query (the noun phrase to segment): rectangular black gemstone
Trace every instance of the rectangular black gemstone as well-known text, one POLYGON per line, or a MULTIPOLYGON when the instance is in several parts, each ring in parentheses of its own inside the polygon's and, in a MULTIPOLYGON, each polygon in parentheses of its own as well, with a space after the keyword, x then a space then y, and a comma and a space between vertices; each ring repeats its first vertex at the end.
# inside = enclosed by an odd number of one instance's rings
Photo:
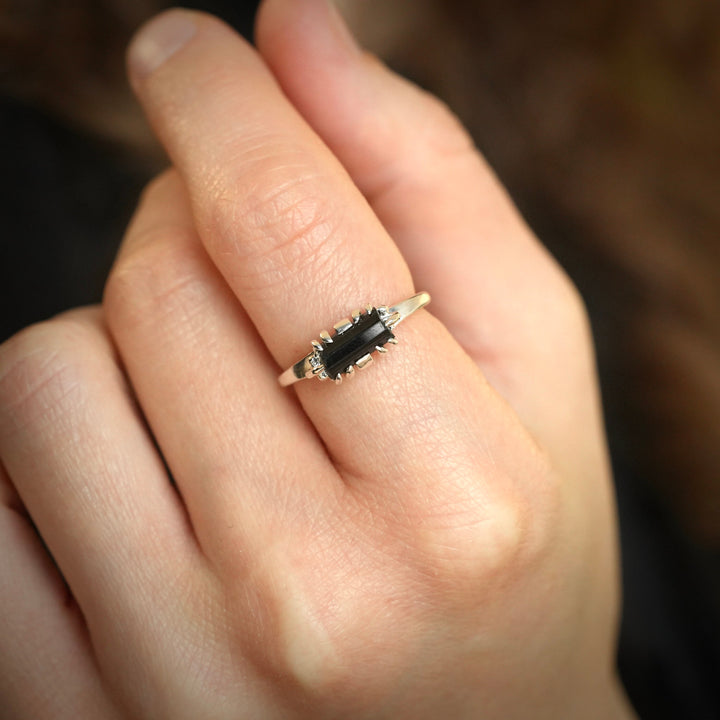
POLYGON ((365 355, 374 351, 377 346, 383 346, 395 335, 383 325, 376 308, 371 313, 363 314, 353 327, 344 332, 333 336, 333 342, 324 346, 321 357, 327 373, 331 378, 335 378, 338 374, 343 373, 352 365, 365 355))

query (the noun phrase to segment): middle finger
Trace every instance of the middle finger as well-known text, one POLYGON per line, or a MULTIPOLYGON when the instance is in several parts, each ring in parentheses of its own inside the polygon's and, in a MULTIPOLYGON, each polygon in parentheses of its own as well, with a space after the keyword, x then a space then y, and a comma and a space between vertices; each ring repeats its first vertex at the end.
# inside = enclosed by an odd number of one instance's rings
MULTIPOLYGON (((208 252, 246 310, 277 363, 284 369, 309 351, 309 340, 364 303, 391 304, 414 294, 412 279, 402 256, 339 162, 289 103, 259 56, 224 24, 200 14, 174 10, 157 18, 139 35, 130 51, 130 77, 151 121, 188 187, 200 235, 208 252)), ((364 374, 339 391, 329 383, 301 382, 297 389, 303 405, 345 476, 418 483, 418 477, 447 478, 452 467, 460 477, 485 469, 492 478, 497 458, 493 444, 508 445, 498 439, 514 422, 502 401, 490 390, 481 374, 440 323, 422 311, 400 327, 401 351, 382 359, 382 370, 364 374)))

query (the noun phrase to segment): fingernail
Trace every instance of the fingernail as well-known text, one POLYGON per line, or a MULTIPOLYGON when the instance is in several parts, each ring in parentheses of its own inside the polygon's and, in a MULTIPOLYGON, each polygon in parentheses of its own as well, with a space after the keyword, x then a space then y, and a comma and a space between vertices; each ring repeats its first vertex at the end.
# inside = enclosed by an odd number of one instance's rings
POLYGON ((178 51, 195 35, 197 28, 191 17, 190 13, 183 10, 174 9, 165 12, 154 18, 143 26, 131 43, 128 53, 128 62, 132 74, 142 78, 149 75, 178 51))

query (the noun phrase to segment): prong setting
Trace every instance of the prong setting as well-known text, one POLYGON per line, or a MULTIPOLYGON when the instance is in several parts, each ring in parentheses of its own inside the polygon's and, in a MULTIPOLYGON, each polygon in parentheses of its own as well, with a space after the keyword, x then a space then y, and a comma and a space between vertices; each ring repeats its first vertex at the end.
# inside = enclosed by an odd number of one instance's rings
POLYGON ((338 384, 343 381, 343 376, 354 376, 356 369, 362 369, 371 363, 375 352, 386 354, 391 346, 398 343, 393 331, 394 327, 410 315, 431 301, 427 292, 420 292, 392 306, 367 304, 350 312, 350 319, 344 318, 333 326, 334 334, 324 331, 319 334, 319 339, 311 341, 312 350, 304 357, 282 373, 279 378, 280 385, 286 386, 304 378, 318 377, 322 381, 331 379, 338 384))
POLYGON ((344 319, 334 325, 334 329, 337 334, 341 334, 345 332, 353 327, 353 323, 350 320, 344 319))
MULTIPOLYGON (((322 348, 316 352, 320 362, 330 378, 336 379, 338 375, 349 375, 349 367, 361 369, 372 361, 371 355, 379 349, 384 349, 384 345, 394 337, 392 332, 378 309, 368 305, 365 313, 359 310, 352 313, 353 320, 343 319, 334 325, 335 334, 331 337, 326 333, 320 333, 322 348)), ((389 317, 386 309, 384 316, 389 317)))
POLYGON ((373 362, 373 358, 371 354, 368 353, 362 357, 357 360, 355 364, 357 368, 361 370, 365 368, 373 362))
POLYGON ((401 320, 401 316, 399 312, 397 312, 388 315, 384 322, 387 327, 391 329, 397 325, 401 320))

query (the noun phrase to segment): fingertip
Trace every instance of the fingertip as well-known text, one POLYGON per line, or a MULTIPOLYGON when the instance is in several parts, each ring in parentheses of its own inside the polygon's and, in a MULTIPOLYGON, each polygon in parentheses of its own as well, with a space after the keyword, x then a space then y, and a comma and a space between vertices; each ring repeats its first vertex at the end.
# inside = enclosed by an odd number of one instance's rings
POLYGON ((129 76, 132 83, 141 80, 149 75, 185 46, 197 32, 196 14, 191 11, 179 8, 172 8, 157 15, 140 27, 129 44, 127 54, 127 63, 129 76))

